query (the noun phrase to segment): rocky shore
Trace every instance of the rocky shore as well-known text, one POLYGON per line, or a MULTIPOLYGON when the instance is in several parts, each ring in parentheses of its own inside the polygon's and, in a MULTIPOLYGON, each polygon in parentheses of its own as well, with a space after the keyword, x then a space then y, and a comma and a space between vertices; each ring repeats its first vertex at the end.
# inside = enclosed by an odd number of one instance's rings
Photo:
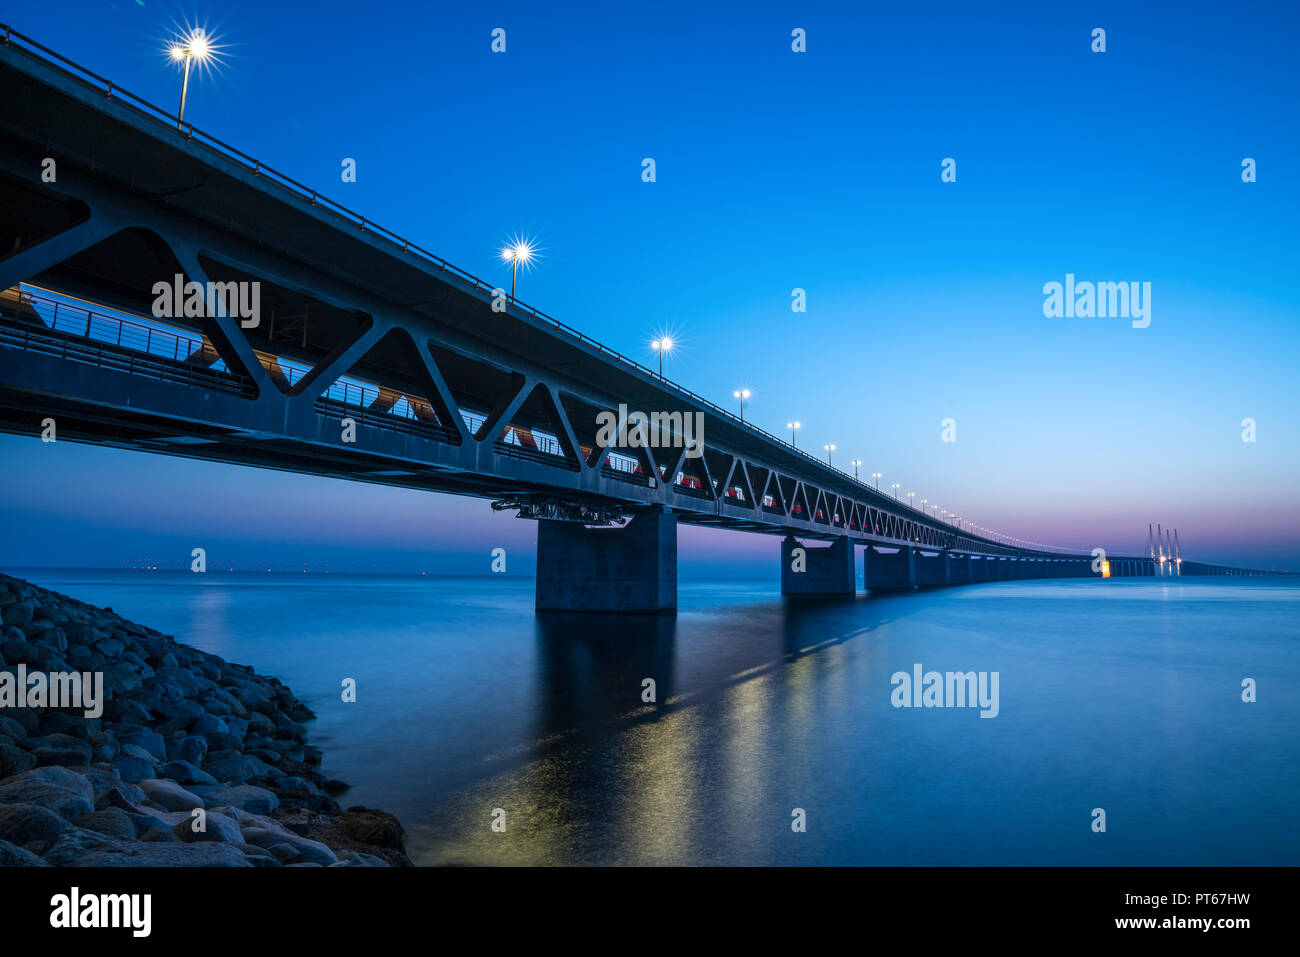
POLYGON ((0 866, 408 866, 401 824, 386 812, 353 806, 344 811, 335 799, 347 786, 320 775, 321 752, 307 743, 304 723, 315 717, 281 682, 188 646, 102 609, 0 574, 0 692, 0 757, 0 866), (19 677, 102 674, 102 715, 87 718, 85 708, 27 707, 31 696, 12 699, 19 677))

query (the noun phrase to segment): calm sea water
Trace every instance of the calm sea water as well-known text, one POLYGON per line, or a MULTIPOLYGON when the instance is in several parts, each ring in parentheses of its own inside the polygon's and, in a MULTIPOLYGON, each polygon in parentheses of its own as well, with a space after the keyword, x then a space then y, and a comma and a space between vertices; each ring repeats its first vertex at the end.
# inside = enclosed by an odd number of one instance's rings
POLYGON ((682 581, 677 619, 533 615, 532 579, 98 572, 41 569, 13 572, 284 680, 319 714, 311 739, 326 750, 325 772, 355 785, 344 800, 395 812, 408 829, 411 855, 419 864, 1044 864, 1205 865, 1300 864, 1300 589, 1288 579, 1209 579, 1004 583, 812 605, 784 603, 772 582, 682 581), (983 720, 975 709, 911 709, 891 706, 891 676, 920 663, 926 670, 999 672, 1000 714, 983 720), (656 679, 658 704, 641 704, 642 679, 656 679), (357 703, 339 700, 344 678, 357 679, 357 703), (1240 701, 1245 676, 1258 682, 1258 702, 1240 701), (1107 833, 1093 833, 1091 811, 1106 809, 1107 833), (795 807, 806 812, 806 833, 790 828, 795 807), (497 808, 505 810, 505 834, 490 829, 497 808))

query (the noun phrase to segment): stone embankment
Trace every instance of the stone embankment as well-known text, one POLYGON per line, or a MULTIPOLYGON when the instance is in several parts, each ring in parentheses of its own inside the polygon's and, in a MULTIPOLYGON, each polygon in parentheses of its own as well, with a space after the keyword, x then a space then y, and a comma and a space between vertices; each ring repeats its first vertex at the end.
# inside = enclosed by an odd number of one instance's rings
POLYGON ((342 809, 335 799, 347 786, 320 774, 321 751, 308 744, 305 723, 315 716, 278 680, 185 645, 113 613, 0 574, 0 865, 141 866, 360 866, 409 865, 401 826, 393 815, 367 808, 342 809), (81 707, 50 707, 76 688, 73 673, 83 685, 81 707), (102 697, 86 706, 96 681, 102 681, 102 697))

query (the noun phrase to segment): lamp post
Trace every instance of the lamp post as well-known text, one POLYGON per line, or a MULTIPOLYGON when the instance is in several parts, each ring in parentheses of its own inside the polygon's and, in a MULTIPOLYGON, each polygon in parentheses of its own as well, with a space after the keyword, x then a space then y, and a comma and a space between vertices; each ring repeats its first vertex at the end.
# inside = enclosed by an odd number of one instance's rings
POLYGON ((875 481, 875 487, 876 491, 879 491, 879 480, 882 476, 882 473, 876 472, 872 473, 872 477, 875 481))
POLYGON ((171 46, 169 52, 173 61, 183 63, 184 67, 183 81, 178 112, 178 129, 183 128, 183 117, 187 98, 188 82, 192 63, 204 64, 212 57, 212 43, 202 29, 192 30, 182 41, 171 46))
POLYGON ((896 500, 898 500, 898 490, 900 487, 900 483, 893 483, 892 486, 894 490, 894 495, 896 500))
POLYGON ((674 347, 674 341, 669 337, 666 336, 652 341, 651 345, 653 349, 657 351, 659 355, 659 375, 662 380, 663 377, 663 357, 666 352, 671 352, 674 347))
POLYGON ((828 465, 832 464, 833 451, 838 447, 834 444, 828 444, 824 446, 824 450, 827 451, 828 457, 828 465))
POLYGON ((733 391, 733 397, 740 399, 740 420, 743 425, 744 419, 744 403, 751 395, 751 391, 746 388, 733 391))
POLYGON ((797 421, 787 422, 787 428, 791 429, 792 437, 792 446, 797 448, 797 432, 801 427, 801 422, 797 421))
POLYGON ((859 468, 861 464, 862 464, 860 460, 854 459, 851 463, 854 469, 854 475, 855 481, 859 481, 859 468))
POLYGON ((912 492, 906 493, 909 498, 909 506, 914 508, 914 504, 913 500, 916 493, 912 492))
POLYGON ((510 264, 512 277, 511 292, 511 299, 515 300, 515 295, 518 266, 522 263, 526 267, 531 263, 536 253, 536 249, 531 240, 517 240, 502 249, 501 254, 503 260, 510 264))

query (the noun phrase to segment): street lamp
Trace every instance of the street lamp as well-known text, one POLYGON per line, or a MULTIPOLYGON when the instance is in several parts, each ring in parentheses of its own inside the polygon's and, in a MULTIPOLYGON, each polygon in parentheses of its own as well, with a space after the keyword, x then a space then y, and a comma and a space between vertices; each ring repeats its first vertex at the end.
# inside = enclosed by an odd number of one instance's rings
POLYGON ((792 446, 797 448, 797 430, 801 429, 801 424, 799 421, 787 422, 787 428, 791 429, 792 437, 792 446))
POLYGON ((928 500, 923 498, 921 501, 922 508, 921 511, 926 512, 927 510, 926 506, 928 500))
POLYGON ((663 377, 663 358, 664 354, 673 350, 675 344, 671 337, 666 336, 652 341, 651 347, 659 353, 659 373, 661 380, 663 377))
POLYGON ((900 483, 893 483, 892 487, 894 490, 895 499, 898 500, 898 490, 900 487, 900 483))
POLYGON ((501 254, 503 261, 510 263, 512 276, 511 299, 515 300, 515 294, 518 265, 523 264, 526 268, 530 265, 537 252, 532 240, 516 240, 502 249, 501 254))
POLYGON ((170 46, 169 53, 172 60, 184 64, 183 82, 178 113, 178 129, 182 128, 191 64, 196 63, 200 65, 207 63, 213 55, 213 47, 211 41, 202 29, 193 30, 179 42, 170 46))
POLYGON ((862 464, 860 460, 854 459, 851 463, 854 468, 854 475, 855 481, 859 481, 859 468, 861 464, 862 464))
POLYGON ((912 500, 916 493, 910 492, 906 494, 909 498, 909 506, 914 508, 914 503, 912 500))
POLYGON ((747 389, 735 390, 732 396, 740 400, 740 420, 743 425, 744 419, 744 403, 751 395, 751 390, 747 389))
POLYGON ((882 473, 876 472, 872 473, 872 477, 875 481, 875 488, 878 492, 879 488, 879 480, 882 476, 882 473))
POLYGON ((824 450, 827 451, 828 457, 828 464, 829 466, 832 462, 833 451, 838 447, 834 444, 828 444, 824 446, 824 450))

